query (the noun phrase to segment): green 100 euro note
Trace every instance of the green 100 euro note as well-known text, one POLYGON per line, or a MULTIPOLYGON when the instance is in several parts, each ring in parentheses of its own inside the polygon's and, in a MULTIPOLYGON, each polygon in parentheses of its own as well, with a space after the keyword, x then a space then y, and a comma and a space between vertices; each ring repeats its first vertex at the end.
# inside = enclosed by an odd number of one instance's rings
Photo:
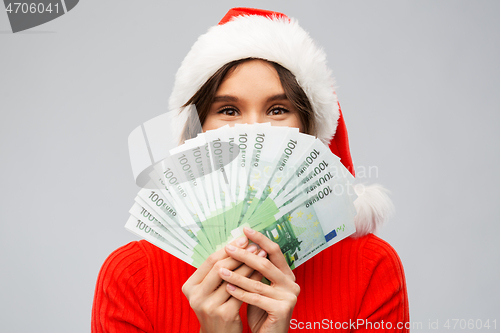
POLYGON ((356 198, 352 185, 354 178, 335 155, 320 141, 293 128, 271 126, 266 123, 222 128, 204 133, 180 146, 171 150, 169 156, 155 165, 150 174, 150 181, 139 193, 130 212, 131 216, 126 225, 127 229, 191 265, 198 267, 212 253, 242 234, 242 227, 247 226, 261 232, 279 245, 290 267, 295 268, 326 248, 355 232, 354 219, 356 212, 353 202, 356 198))

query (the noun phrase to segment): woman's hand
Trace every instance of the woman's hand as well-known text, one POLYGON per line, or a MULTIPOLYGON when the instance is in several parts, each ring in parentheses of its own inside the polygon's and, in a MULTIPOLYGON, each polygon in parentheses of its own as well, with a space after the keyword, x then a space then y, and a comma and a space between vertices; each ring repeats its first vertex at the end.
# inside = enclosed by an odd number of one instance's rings
POLYGON ((221 267, 219 274, 221 278, 228 282, 226 289, 234 298, 249 304, 248 311, 248 322, 252 332, 288 332, 290 321, 300 288, 295 282, 295 277, 285 260, 279 246, 263 235, 248 228, 244 228, 245 235, 262 249, 257 255, 230 245, 226 246, 226 253, 232 258, 255 270, 250 279, 236 271, 232 272, 221 267), (262 275, 272 282, 270 286, 260 282, 262 275))
MULTIPOLYGON (((242 325, 239 312, 242 302, 232 297, 226 290, 226 283, 219 276, 219 272, 222 268, 227 269, 245 277, 252 274, 253 269, 232 258, 228 257, 222 248, 208 257, 207 259, 185 283, 182 288, 183 292, 188 299, 191 307, 196 314, 201 326, 201 332, 206 333, 214 332, 218 333, 223 332, 242 332, 242 325)), ((251 254, 257 250, 257 247, 253 244, 244 249, 248 244, 248 238, 242 237, 231 243, 240 250, 251 254)))

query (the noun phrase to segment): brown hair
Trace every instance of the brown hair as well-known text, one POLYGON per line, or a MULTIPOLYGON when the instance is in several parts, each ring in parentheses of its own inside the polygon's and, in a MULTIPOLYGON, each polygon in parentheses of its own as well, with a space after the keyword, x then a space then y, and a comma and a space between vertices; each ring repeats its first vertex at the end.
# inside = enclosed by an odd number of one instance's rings
MULTIPOLYGON (((194 104, 197 110, 200 123, 198 124, 197 120, 190 116, 187 121, 184 128, 181 143, 188 139, 195 137, 201 130, 199 124, 203 125, 212 105, 217 90, 227 74, 233 71, 240 64, 257 58, 246 58, 229 62, 216 71, 190 99, 189 101, 184 104, 184 107, 194 104)), ((299 118, 303 126, 306 134, 315 134, 315 120, 311 105, 305 93, 298 83, 295 77, 289 70, 274 62, 262 59, 271 64, 277 72, 282 86, 287 98, 297 110, 299 118)))

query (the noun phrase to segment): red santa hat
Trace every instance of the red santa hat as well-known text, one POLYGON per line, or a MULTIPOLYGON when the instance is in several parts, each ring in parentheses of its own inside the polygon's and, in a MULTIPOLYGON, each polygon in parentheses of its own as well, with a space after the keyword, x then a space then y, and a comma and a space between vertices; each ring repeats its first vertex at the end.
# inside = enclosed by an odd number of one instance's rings
MULTIPOLYGON (((334 88, 334 80, 327 65, 325 53, 314 42, 306 31, 301 28, 296 20, 278 12, 248 8, 232 8, 217 25, 210 28, 207 33, 200 36, 184 59, 176 74, 175 83, 169 102, 170 111, 181 108, 219 68, 232 61, 247 58, 257 58, 272 61, 288 69, 294 76, 308 98, 315 116, 315 136, 328 146, 333 153, 338 156, 345 167, 354 175, 354 170, 349 148, 347 131, 334 88)), ((377 231, 385 219, 392 212, 392 204, 384 189, 377 185, 368 186, 356 185, 355 188, 358 195, 355 205, 358 212, 355 220, 357 237, 377 231)), ((178 116, 179 126, 174 125, 173 129, 179 131, 177 137, 181 135, 180 131, 187 118, 187 112, 178 116)))

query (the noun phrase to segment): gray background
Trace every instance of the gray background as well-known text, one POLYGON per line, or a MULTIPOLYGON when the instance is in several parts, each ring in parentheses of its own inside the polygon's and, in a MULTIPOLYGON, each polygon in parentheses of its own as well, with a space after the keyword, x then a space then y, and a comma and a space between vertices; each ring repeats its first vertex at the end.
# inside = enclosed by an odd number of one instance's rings
POLYGON ((499 210, 500 117, 499 112, 500 70, 499 61, 500 3, 496 1, 324 1, 303 2, 267 1, 240 2, 106 1, 86 0, 58 19, 20 34, 11 34, 6 12, 0 11, 0 161, 0 331, 5 332, 89 332, 90 314, 97 273, 109 252, 137 238, 122 228, 137 190, 132 177, 127 148, 127 135, 138 125, 166 111, 176 69, 194 41, 233 6, 251 6, 281 11, 295 18, 325 50, 338 83, 338 93, 349 131, 353 160, 357 167, 377 166, 379 172, 361 180, 369 183, 380 182, 390 189, 398 212, 380 234, 398 251, 404 265, 408 287, 411 320, 424 323, 438 320, 441 328, 446 319, 500 319, 499 210))

